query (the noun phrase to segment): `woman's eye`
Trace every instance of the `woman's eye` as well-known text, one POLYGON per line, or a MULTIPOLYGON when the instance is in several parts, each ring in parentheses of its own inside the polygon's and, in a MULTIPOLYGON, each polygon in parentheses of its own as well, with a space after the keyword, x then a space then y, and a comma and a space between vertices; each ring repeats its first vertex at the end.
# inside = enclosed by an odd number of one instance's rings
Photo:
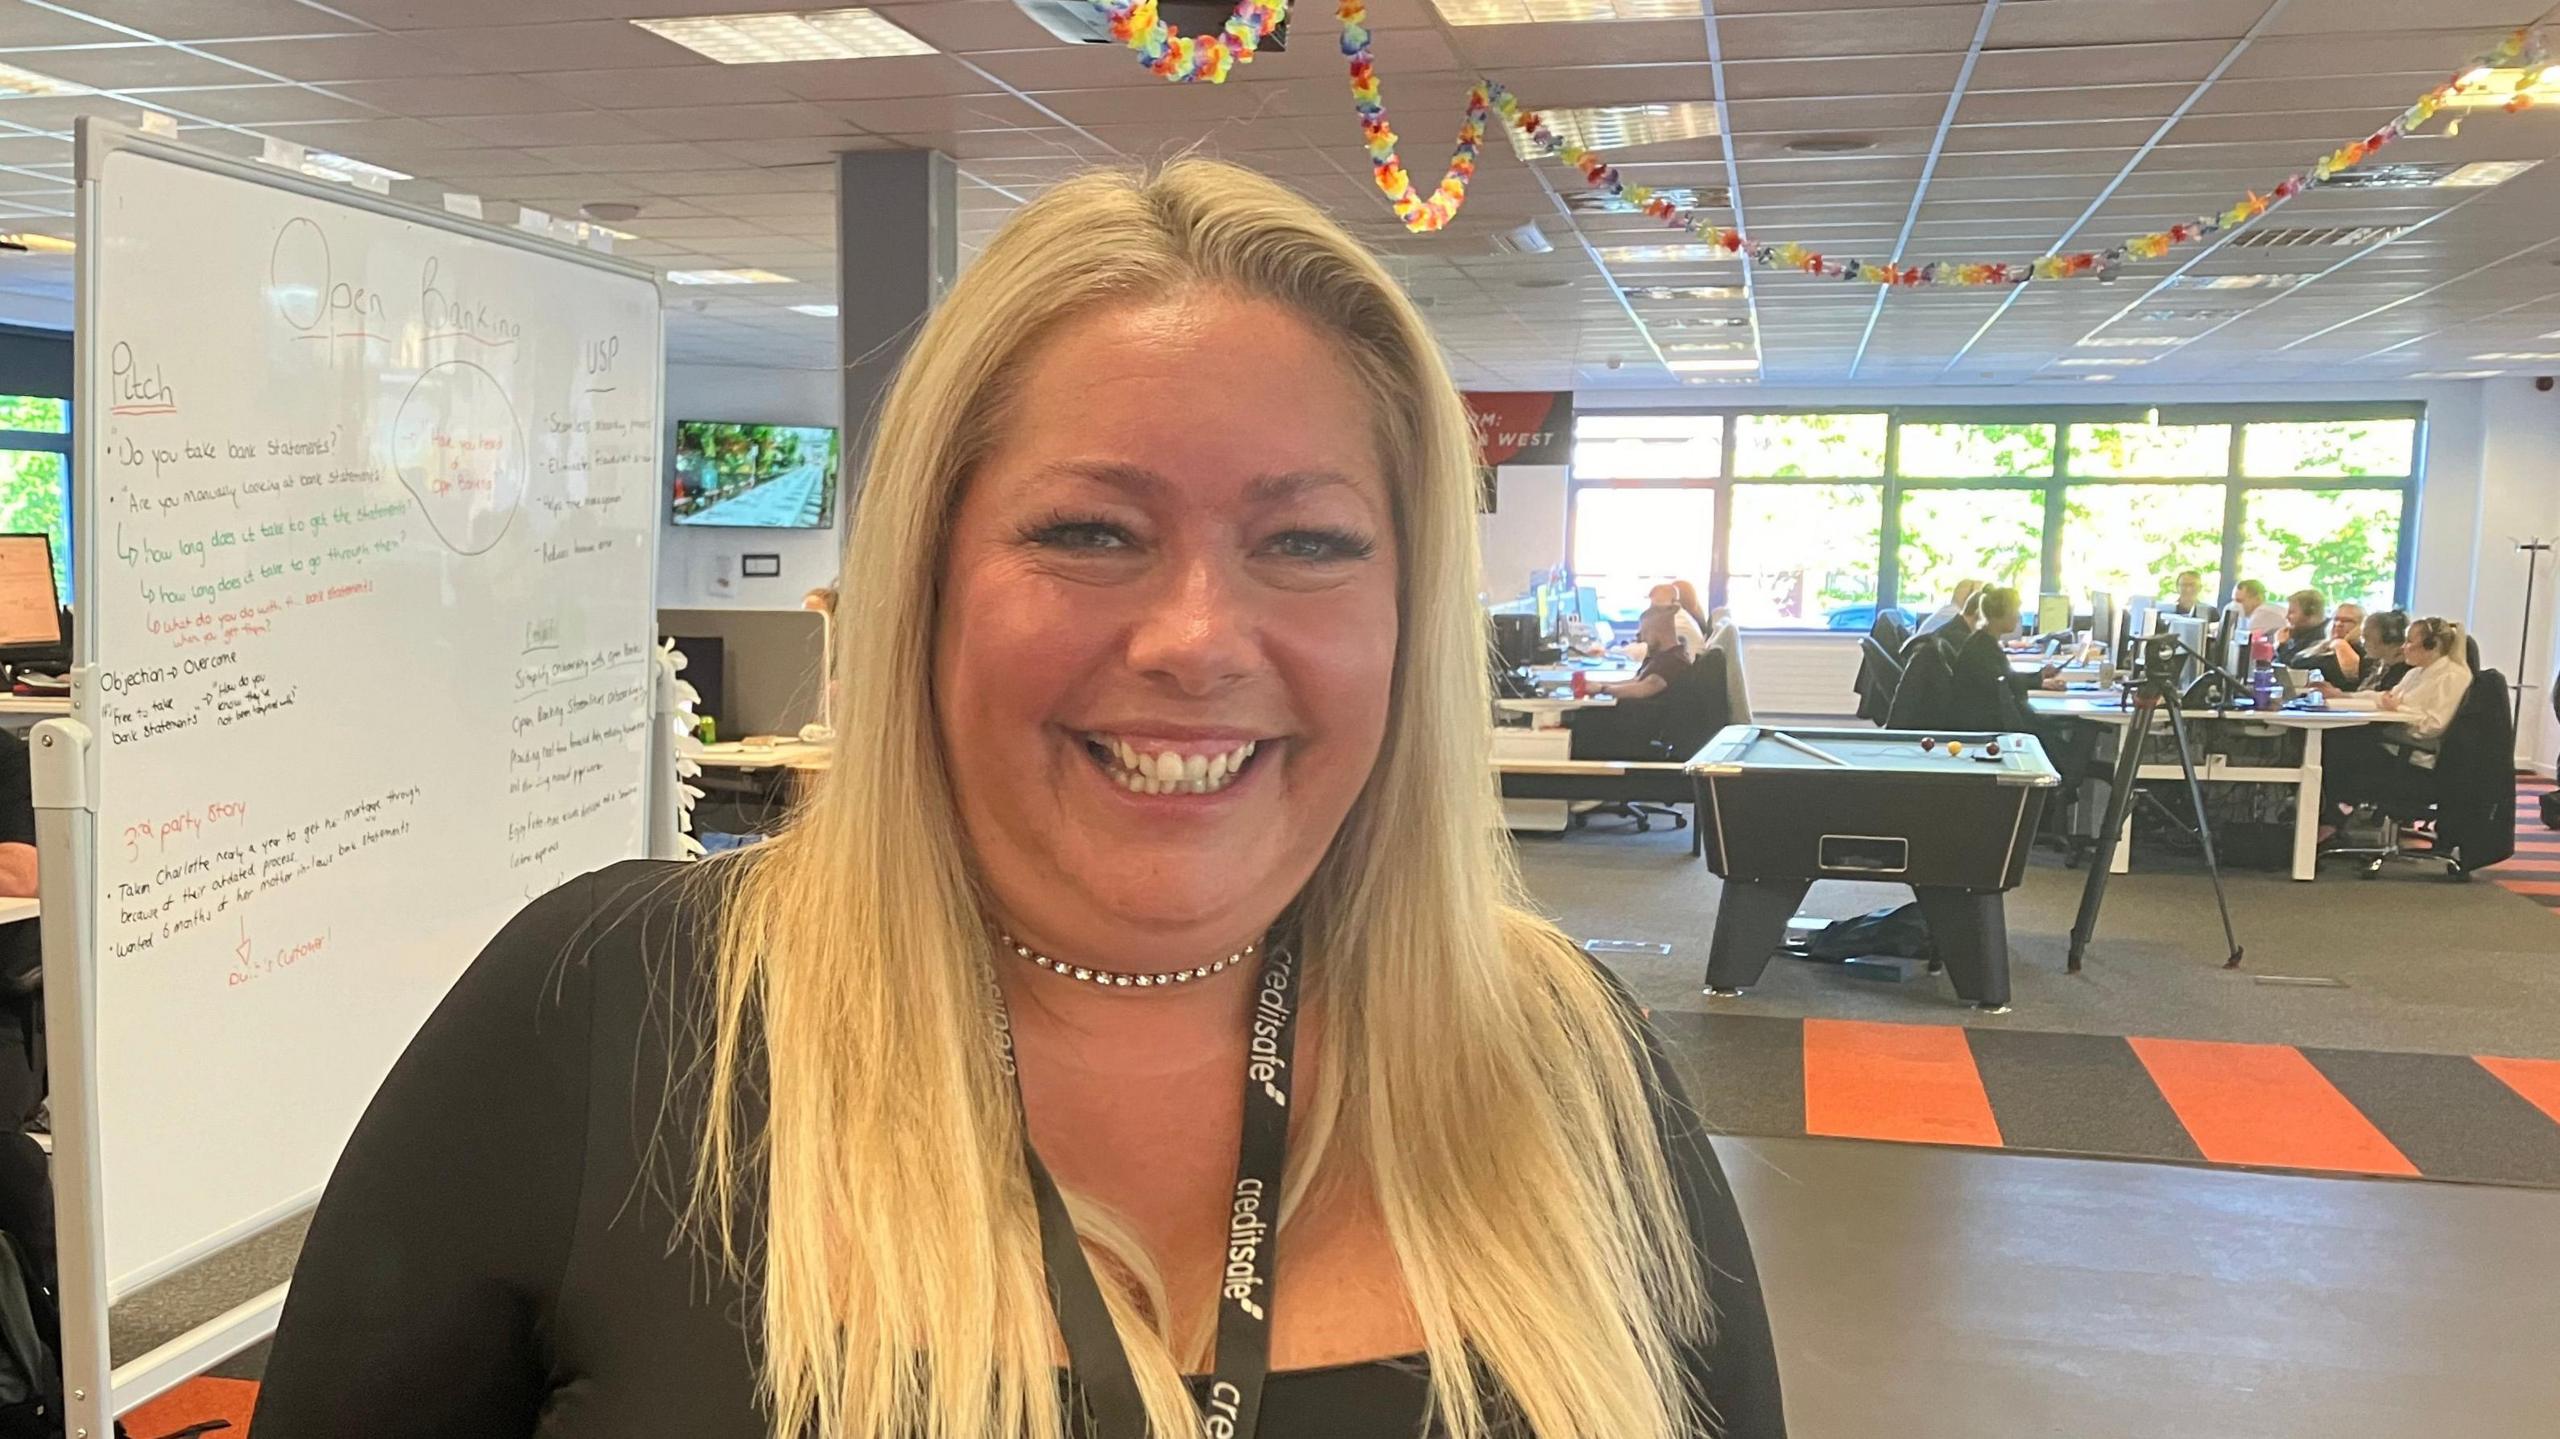
POLYGON ((1073 551, 1104 551, 1126 548, 1133 542, 1127 531, 1116 525, 1101 521, 1061 521, 1035 528, 1030 537, 1034 543, 1051 548, 1073 551))
POLYGON ((1293 530, 1275 537, 1269 544, 1269 549, 1284 558, 1316 562, 1362 559, 1371 555, 1373 547, 1368 541, 1347 532, 1324 530, 1293 530))

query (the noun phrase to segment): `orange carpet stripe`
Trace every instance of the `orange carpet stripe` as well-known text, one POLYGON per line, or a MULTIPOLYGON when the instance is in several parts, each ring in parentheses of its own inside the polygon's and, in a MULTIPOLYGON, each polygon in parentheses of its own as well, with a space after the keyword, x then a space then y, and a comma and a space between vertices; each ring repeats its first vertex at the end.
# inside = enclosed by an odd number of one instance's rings
POLYGON ((1996 1147, 2004 1143, 1971 1050, 1960 1027, 1807 1019, 1803 1023, 1805 1129, 1810 1135, 1996 1147))
POLYGON ((2412 1176, 2418 1169, 2316 1068, 2292 1046, 2142 1038, 2127 1040, 2204 1157, 2210 1162, 2412 1176))
POLYGON ((231 1421, 231 1429, 214 1431, 222 1439, 246 1439, 259 1385, 251 1381, 199 1377, 123 1415, 123 1430, 137 1436, 155 1436, 173 1433, 202 1422, 219 1419, 231 1421))
POLYGON ((2556 1122, 2560 1122, 2560 1060, 2475 1056, 2475 1061, 2503 1083, 2556 1122))
POLYGON ((2518 894, 2560 896, 2560 880, 2500 880, 2501 887, 2518 894))

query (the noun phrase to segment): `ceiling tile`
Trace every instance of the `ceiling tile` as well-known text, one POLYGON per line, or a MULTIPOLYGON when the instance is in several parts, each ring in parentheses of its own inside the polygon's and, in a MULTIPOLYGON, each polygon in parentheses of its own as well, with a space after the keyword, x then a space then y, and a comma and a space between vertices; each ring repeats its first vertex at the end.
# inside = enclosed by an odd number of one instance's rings
POLYGON ((55 78, 98 89, 175 86, 199 86, 243 83, 265 78, 213 58, 159 45, 138 43, 14 55, 10 62, 55 78))
POLYGON ((578 69, 675 67, 712 64, 705 57, 639 27, 617 19, 579 22, 530 24, 493 24, 469 28, 415 31, 402 38, 459 61, 464 68, 483 73, 519 73, 578 69))
POLYGON ((406 39, 377 34, 311 39, 289 39, 231 42, 204 46, 205 51, 286 79, 313 83, 393 79, 461 72, 468 67, 444 53, 410 44, 406 39))
MULTIPOLYGON (((157 39, 187 42, 285 35, 307 35, 361 32, 369 27, 296 0, 64 0, 64 8, 100 22, 139 31, 157 39)), ((14 35, 14 20, 5 12, 0 12, 0 35, 14 35)))
POLYGON ((658 109, 635 109, 613 112, 611 118, 678 139, 703 141, 819 138, 852 135, 856 127, 815 104, 794 101, 766 104, 739 104, 658 109))

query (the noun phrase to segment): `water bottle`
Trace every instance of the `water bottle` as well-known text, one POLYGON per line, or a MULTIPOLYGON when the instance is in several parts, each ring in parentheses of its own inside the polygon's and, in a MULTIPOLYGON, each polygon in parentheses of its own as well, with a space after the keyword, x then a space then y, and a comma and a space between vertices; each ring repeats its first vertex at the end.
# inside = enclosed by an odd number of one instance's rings
POLYGON ((2274 636, 2270 633, 2258 633, 2251 636, 2252 669, 2251 674, 2251 693, 2254 706, 2260 709, 2274 709, 2275 689, 2274 663, 2274 636))

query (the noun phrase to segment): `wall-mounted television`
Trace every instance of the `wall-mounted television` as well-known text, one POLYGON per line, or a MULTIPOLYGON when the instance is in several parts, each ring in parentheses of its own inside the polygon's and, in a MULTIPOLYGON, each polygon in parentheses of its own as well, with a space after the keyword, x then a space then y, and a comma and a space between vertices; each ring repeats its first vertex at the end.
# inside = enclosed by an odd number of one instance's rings
POLYGON ((683 526, 810 529, 833 527, 840 457, 836 428, 688 420, 678 422, 671 496, 672 523, 683 526))

